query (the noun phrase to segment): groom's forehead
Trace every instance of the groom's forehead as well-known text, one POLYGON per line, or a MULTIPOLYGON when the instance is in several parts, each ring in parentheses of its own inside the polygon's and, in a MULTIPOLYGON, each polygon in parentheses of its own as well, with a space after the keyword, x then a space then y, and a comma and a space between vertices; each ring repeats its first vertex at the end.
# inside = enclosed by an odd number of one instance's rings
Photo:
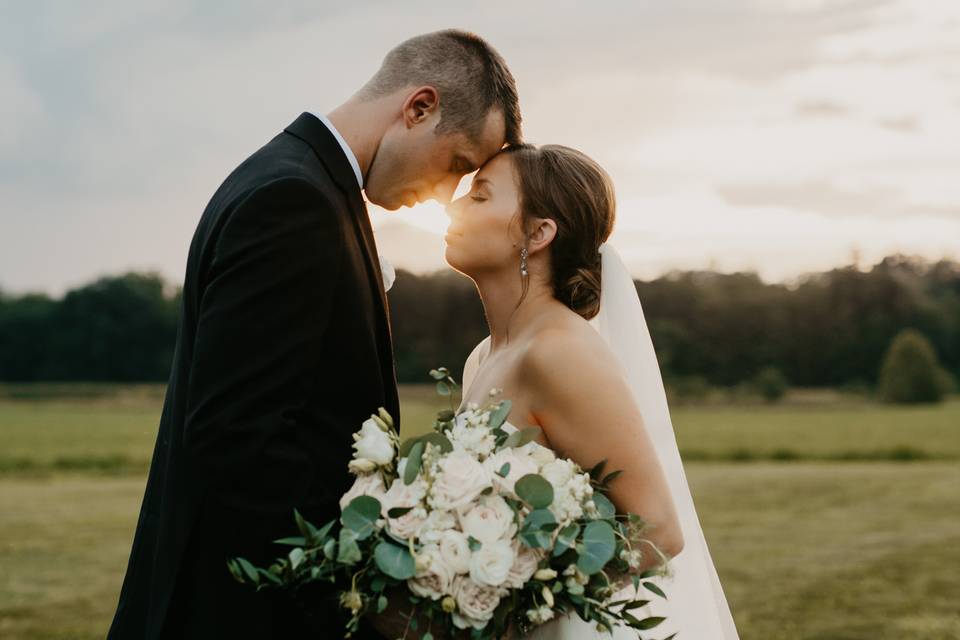
POLYGON ((486 116, 480 134, 476 136, 472 142, 479 160, 478 165, 484 163, 495 155, 504 146, 506 131, 503 113, 498 109, 491 109, 486 116))

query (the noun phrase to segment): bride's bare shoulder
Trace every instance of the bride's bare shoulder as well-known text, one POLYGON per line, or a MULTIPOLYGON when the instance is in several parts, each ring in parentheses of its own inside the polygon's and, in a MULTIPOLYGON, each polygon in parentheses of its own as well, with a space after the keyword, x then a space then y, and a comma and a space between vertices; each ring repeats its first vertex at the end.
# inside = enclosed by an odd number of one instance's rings
POLYGON ((609 365, 615 363, 615 357, 599 333, 585 320, 578 316, 547 324, 538 330, 530 339, 526 346, 520 364, 523 373, 536 379, 572 376, 604 369, 609 365))

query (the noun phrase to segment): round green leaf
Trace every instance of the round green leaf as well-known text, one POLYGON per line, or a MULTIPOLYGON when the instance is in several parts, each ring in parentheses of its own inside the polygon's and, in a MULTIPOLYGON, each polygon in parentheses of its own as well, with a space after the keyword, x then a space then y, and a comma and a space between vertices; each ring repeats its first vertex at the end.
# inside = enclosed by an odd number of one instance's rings
POLYGON ((553 502, 554 494, 552 485, 544 478, 538 474, 527 474, 520 478, 515 485, 515 490, 518 496, 527 502, 535 509, 543 509, 549 506, 553 502))
POLYGON ((592 498, 598 510, 600 519, 609 519, 614 517, 616 513, 616 509, 612 502, 602 493, 600 491, 596 491, 592 498))
POLYGON ((414 576, 416 571, 414 559, 407 548, 396 545, 386 541, 382 541, 375 547, 374 556, 377 567, 385 574, 395 579, 405 580, 414 576))
POLYGON ((366 495, 354 498, 344 510, 341 516, 341 520, 344 526, 355 534, 357 540, 363 540, 370 536, 375 530, 375 523, 379 519, 381 510, 381 503, 375 498, 366 495))
POLYGON ((530 512, 524 520, 520 533, 520 538, 528 547, 535 548, 549 548, 552 541, 552 536, 549 530, 545 530, 545 527, 549 527, 557 524, 554 515, 547 509, 537 509, 530 512))
POLYGON ((616 549, 615 536, 612 527, 605 521, 592 521, 584 529, 582 544, 577 547, 578 555, 577 566, 584 574, 591 575, 603 569, 606 564, 612 559, 616 549))

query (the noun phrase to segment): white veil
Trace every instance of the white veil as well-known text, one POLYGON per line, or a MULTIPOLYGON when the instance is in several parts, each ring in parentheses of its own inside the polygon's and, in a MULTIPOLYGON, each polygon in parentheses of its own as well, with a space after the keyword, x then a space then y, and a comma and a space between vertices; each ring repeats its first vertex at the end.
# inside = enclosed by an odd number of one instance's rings
POLYGON ((617 251, 608 244, 601 246, 602 266, 601 304, 599 313, 591 322, 616 355, 621 364, 661 463, 678 513, 684 537, 684 550, 671 561, 671 576, 663 579, 662 584, 668 598, 666 602, 654 596, 650 606, 655 615, 663 615, 669 619, 655 629, 659 638, 677 632, 677 640, 739 640, 736 628, 698 519, 677 446, 657 358, 634 283, 617 251))

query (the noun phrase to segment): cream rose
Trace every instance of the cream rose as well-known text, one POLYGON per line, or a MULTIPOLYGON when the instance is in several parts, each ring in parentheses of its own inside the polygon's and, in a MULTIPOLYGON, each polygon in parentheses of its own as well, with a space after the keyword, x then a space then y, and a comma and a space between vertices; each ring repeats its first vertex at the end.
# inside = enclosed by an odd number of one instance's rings
POLYGON ((413 593, 419 596, 436 600, 450 593, 455 573, 445 561, 436 545, 427 545, 421 549, 417 559, 419 565, 423 565, 422 569, 418 571, 415 577, 407 581, 407 585, 413 593))
POLYGON ((482 629, 493 616, 504 590, 498 588, 478 584, 468 577, 458 576, 454 581, 453 589, 458 609, 452 616, 454 625, 461 629, 473 628, 482 629))
POLYGON ((381 475, 376 473, 357 477, 350 489, 341 497, 339 503, 341 511, 347 507, 353 499, 362 495, 372 496, 383 503, 383 499, 386 492, 381 475))
POLYGON ((433 484, 430 499, 433 508, 452 510, 467 506, 486 488, 491 486, 490 474, 471 454, 461 451, 453 451, 438 462, 438 468, 433 484))
POLYGON ((525 475, 538 473, 540 465, 527 453, 511 448, 499 451, 485 460, 484 464, 491 474, 493 482, 499 491, 509 494, 514 494, 516 481, 525 475), (502 478, 498 472, 507 464, 509 464, 507 475, 502 478))
POLYGON ((513 564, 508 573, 505 584, 512 588, 521 588, 533 577, 537 570, 541 557, 540 553, 536 550, 530 548, 518 543, 514 543, 515 559, 513 564))
POLYGON ((483 543, 480 549, 473 552, 470 563, 470 577, 475 583, 491 586, 501 586, 506 580, 515 560, 515 555, 511 541, 499 540, 493 542, 483 543))
POLYGON ((482 543, 492 542, 506 538, 512 538, 516 531, 513 511, 501 496, 487 496, 480 499, 479 503, 461 513, 460 518, 461 529, 467 536, 471 536, 482 543))
POLYGON ((456 573, 460 574, 467 573, 470 568, 470 562, 472 554, 466 535, 459 531, 453 529, 449 529, 440 533, 438 543, 438 549, 445 563, 456 573))
POLYGON ((407 486, 400 477, 394 481, 381 502, 382 508, 382 515, 386 518, 391 531, 396 535, 402 538, 409 538, 414 536, 425 522, 427 514, 421 503, 426 493, 426 486, 420 477, 407 486), (400 517, 390 517, 388 514, 390 510, 397 508, 410 508, 412 509, 400 517))
POLYGON ((353 434, 354 442, 353 446, 356 450, 355 458, 368 460, 378 465, 386 465, 393 460, 395 452, 393 443, 390 434, 381 429, 374 419, 370 418, 362 424, 360 432, 353 434))

